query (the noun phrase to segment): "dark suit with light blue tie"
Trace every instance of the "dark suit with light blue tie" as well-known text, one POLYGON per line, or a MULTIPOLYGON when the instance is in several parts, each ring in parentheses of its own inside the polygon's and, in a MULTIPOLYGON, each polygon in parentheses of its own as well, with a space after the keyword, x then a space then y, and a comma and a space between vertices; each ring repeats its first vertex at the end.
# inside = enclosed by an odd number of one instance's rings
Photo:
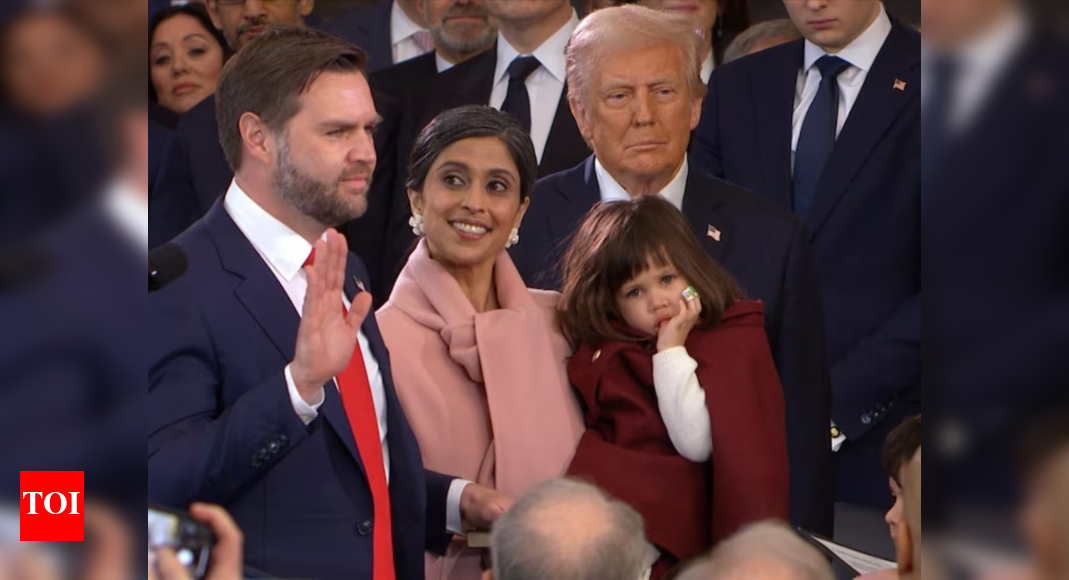
MULTIPOLYGON (((825 321, 833 394, 833 419, 849 439, 837 456, 837 500, 884 507, 891 501, 878 456, 885 434, 905 416, 920 412, 921 318, 920 35, 905 25, 895 22, 873 65, 817 183, 807 211, 799 215, 810 233, 826 315, 825 321)), ((749 189, 787 207, 792 207, 791 138, 797 79, 804 59, 804 41, 797 41, 758 53, 717 69, 712 76, 703 114, 692 144, 693 162, 707 171, 749 189)))
MULTIPOLYGON (((233 515, 245 535, 245 563, 277 576, 344 580, 371 578, 372 530, 375 523, 370 490, 347 416, 332 381, 324 386, 325 400, 316 419, 306 426, 293 409, 283 371, 294 355, 299 316, 278 280, 220 203, 175 241, 188 255, 189 269, 183 277, 149 297, 148 372, 149 393, 148 500, 181 509, 196 500, 221 503, 233 515)), ((394 557, 398 580, 423 579, 423 550, 443 551, 451 538, 446 531, 446 498, 452 478, 423 470, 418 444, 406 420, 391 379, 390 359, 372 314, 361 328, 381 369, 387 409, 394 557)), ((344 290, 351 298, 369 283, 362 262, 350 253, 344 290)))

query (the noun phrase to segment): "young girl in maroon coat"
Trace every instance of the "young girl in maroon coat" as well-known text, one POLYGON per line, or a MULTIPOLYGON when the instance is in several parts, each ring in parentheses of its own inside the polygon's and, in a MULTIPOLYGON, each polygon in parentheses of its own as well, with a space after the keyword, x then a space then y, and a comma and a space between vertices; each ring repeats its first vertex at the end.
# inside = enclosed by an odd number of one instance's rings
POLYGON ((633 201, 600 204, 587 215, 562 262, 563 289, 558 313, 563 331, 578 348, 568 367, 569 378, 583 405, 586 429, 567 474, 587 479, 635 508, 645 519, 647 537, 661 553, 652 573, 658 579, 673 563, 699 554, 748 523, 788 516, 788 478, 783 394, 765 335, 762 303, 748 300, 730 276, 703 251, 685 217, 669 203, 653 195, 633 201))

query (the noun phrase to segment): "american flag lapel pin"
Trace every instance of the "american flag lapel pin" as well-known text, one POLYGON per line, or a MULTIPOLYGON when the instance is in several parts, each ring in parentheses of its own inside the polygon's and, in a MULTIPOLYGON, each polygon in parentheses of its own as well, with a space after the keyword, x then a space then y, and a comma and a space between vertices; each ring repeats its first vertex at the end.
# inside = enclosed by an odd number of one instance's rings
POLYGON ((717 228, 709 224, 707 231, 707 237, 708 237, 718 242, 721 241, 722 232, 717 228))
POLYGON ((896 78, 893 86, 894 90, 901 91, 905 91, 907 85, 906 81, 896 78))

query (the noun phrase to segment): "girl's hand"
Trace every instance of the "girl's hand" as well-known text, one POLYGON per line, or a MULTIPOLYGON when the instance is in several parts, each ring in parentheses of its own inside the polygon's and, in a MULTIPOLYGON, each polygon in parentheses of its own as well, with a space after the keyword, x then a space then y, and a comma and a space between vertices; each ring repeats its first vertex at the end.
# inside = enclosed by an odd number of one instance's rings
POLYGON ((669 320, 662 324, 658 332, 657 351, 660 352, 674 347, 683 346, 689 333, 699 321, 701 310, 701 300, 696 297, 690 301, 680 298, 680 308, 678 314, 669 320))

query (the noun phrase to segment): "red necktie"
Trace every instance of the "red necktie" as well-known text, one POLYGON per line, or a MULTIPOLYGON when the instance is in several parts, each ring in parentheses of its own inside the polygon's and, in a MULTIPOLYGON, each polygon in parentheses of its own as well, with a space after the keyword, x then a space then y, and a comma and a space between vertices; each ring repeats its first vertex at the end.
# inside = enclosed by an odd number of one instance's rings
MULTIPOLYGON (((346 368, 336 377, 341 399, 362 461, 372 494, 375 522, 373 526, 373 580, 395 580, 392 538, 391 507, 382 451, 382 443, 378 426, 378 421, 366 368, 359 342, 357 341, 353 354, 346 368)), ((314 264, 315 253, 314 247, 305 265, 314 264)), ((343 315, 346 308, 342 302, 343 315)))

